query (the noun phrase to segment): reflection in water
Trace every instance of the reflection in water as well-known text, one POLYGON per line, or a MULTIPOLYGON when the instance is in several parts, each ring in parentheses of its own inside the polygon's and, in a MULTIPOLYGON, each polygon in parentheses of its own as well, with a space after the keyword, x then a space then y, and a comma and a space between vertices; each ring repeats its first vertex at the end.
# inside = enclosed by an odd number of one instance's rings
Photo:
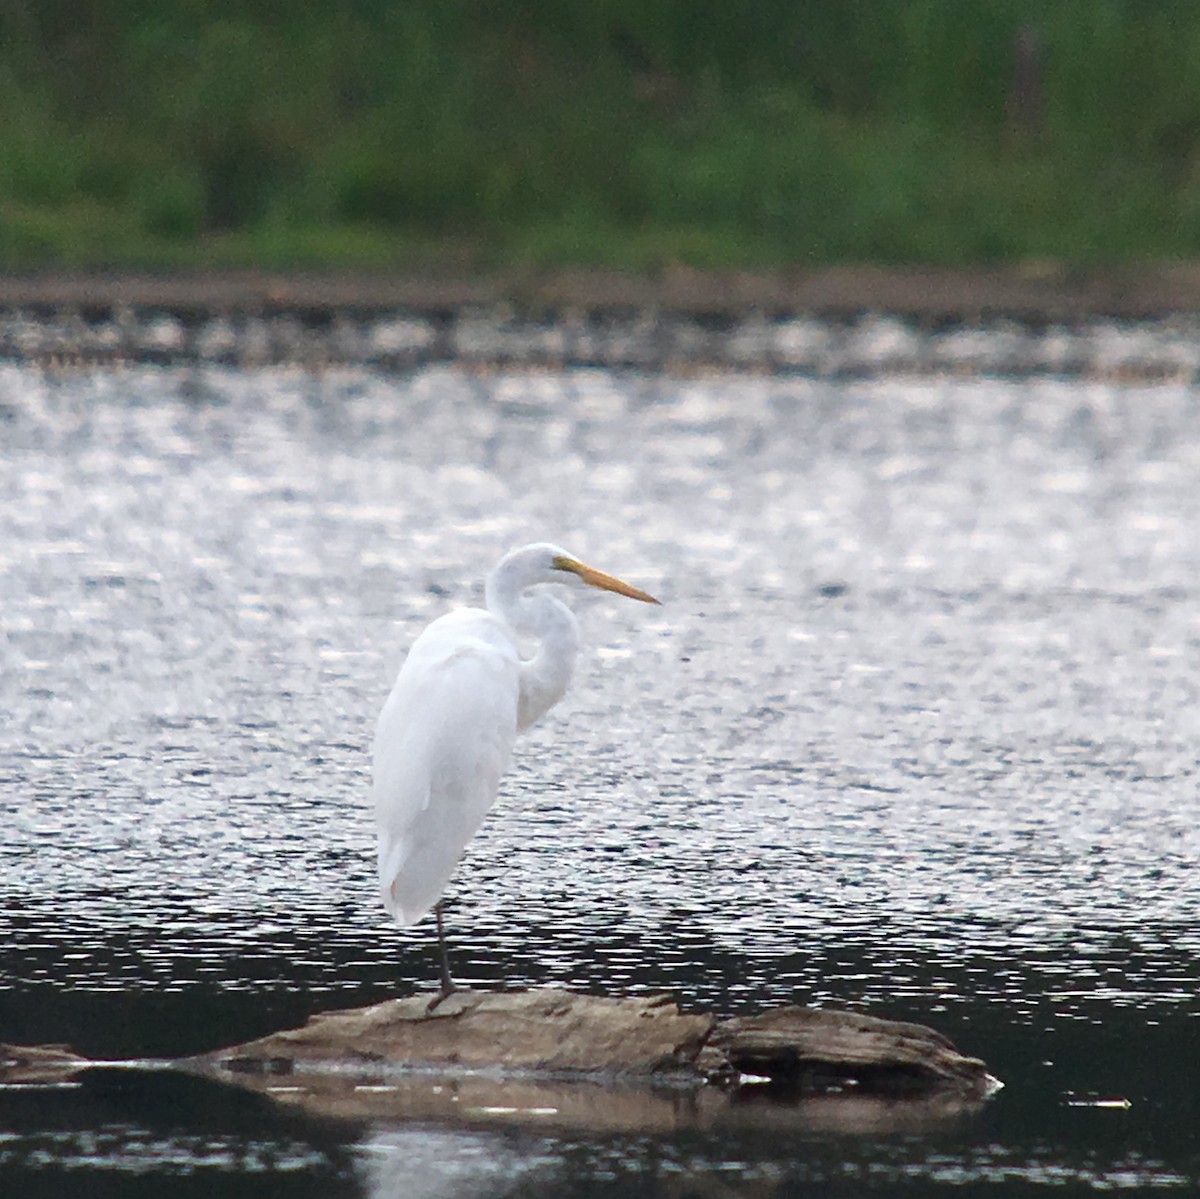
POLYGON ((573 1180, 590 1179, 592 1185, 608 1183, 611 1192, 675 1196, 758 1197, 810 1194, 812 1186, 883 1189, 910 1188, 915 1194, 931 1186, 974 1187, 987 1194, 999 1183, 1120 1191, 1174 1189, 1193 1181, 1152 1156, 1102 1152, 1067 1160, 1056 1154, 1022 1147, 1019 1156, 1003 1146, 989 1143, 957 1153, 915 1142, 872 1142, 866 1152, 856 1142, 808 1143, 795 1156, 772 1151, 763 1142, 682 1143, 641 1138, 579 1142, 553 1138, 505 1140, 493 1134, 420 1129, 378 1131, 361 1145, 366 1194, 375 1199, 411 1196, 457 1199, 514 1194, 548 1196, 568 1193, 573 1180))
POLYGON ((478 1199, 506 1196, 519 1187, 525 1194, 540 1190, 556 1175, 557 1158, 551 1152, 526 1144, 510 1144, 501 1136, 486 1132, 421 1128, 389 1128, 374 1130, 358 1147, 365 1193, 373 1199, 478 1199))
MULTIPOLYGON (((373 1000, 431 978, 430 930, 394 931, 375 898, 366 769, 369 732, 404 644, 448 606, 479 601, 482 575, 507 545, 549 537, 652 583, 666 606, 650 615, 589 605, 578 687, 525 746, 447 904, 452 955, 464 983, 551 982, 596 989, 662 990, 727 1013, 784 1001, 843 1003, 939 1025, 1010 1084, 988 1115, 1001 1139, 970 1133, 940 1174, 868 1151, 863 1178, 952 1182, 954 1169, 1021 1171, 1068 1161, 1071 1180, 1200 1176, 1186 1138, 1195 1096, 1161 1067, 1191 1035, 1200 958, 1200 825, 1195 808, 1200 709, 1196 580, 1200 575, 1200 409, 1189 387, 946 380, 645 379, 598 372, 477 377, 444 369, 413 374, 128 370, 56 377, 0 366, 0 627, 0 772, 8 831, 0 846, 0 1011, 8 1040, 61 1041, 95 1055, 174 1054, 245 1039, 323 1008, 373 1000), (1113 1125, 1070 1122, 1058 1097, 1072 1092, 1128 1095, 1129 1119, 1121 1149, 1106 1149, 1113 1125)), ((797 1169, 796 1149, 764 1141, 735 1159, 768 1188, 797 1169)), ((687 1164, 721 1149, 688 1141, 657 1148, 687 1164)))
POLYGON ((86 1132, 44 1131, 21 1139, 11 1135, 2 1139, 16 1144, 6 1152, 0 1150, 3 1166, 33 1171, 52 1167, 59 1171, 101 1170, 132 1174, 187 1172, 248 1173, 307 1171, 324 1162, 322 1157, 303 1144, 208 1135, 187 1135, 159 1136, 144 1128, 117 1125, 86 1132))
POLYGON ((963 1125, 983 1109, 991 1093, 963 1095, 951 1091, 898 1099, 881 1093, 858 1093, 850 1086, 799 1097, 752 1085, 736 1091, 635 1074, 627 1078, 572 1077, 569 1072, 547 1070, 534 1075, 503 1073, 463 1065, 446 1073, 401 1073, 377 1067, 366 1053, 364 1061, 288 1074, 242 1070, 220 1077, 230 1084, 268 1097, 286 1109, 344 1123, 459 1125, 473 1128, 540 1129, 596 1135, 630 1133, 662 1135, 694 1130, 774 1129, 785 1137, 810 1132, 889 1135, 941 1131, 963 1125))

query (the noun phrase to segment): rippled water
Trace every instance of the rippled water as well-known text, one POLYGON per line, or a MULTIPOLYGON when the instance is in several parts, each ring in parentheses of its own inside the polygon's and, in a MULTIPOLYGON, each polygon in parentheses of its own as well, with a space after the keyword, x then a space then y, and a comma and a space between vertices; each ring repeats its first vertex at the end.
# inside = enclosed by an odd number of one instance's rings
POLYGON ((481 576, 509 545, 548 538, 660 595, 661 610, 599 596, 576 603, 587 643, 573 692, 525 742, 496 809, 466 858, 447 903, 453 956, 460 979, 672 993, 727 1013, 790 1001, 847 1005, 938 1025, 1008 1084, 980 1117, 934 1135, 712 1130, 652 1136, 324 1125, 190 1079, 92 1077, 79 1089, 0 1093, 0 1169, 29 1193, 59 1194, 65 1177, 121 1190, 242 1193, 353 1195, 765 1194, 1007 1186, 1156 1190, 1200 1183, 1197 992, 1200 942, 1200 391, 1178 383, 1139 387, 1044 380, 832 382, 744 377, 650 378, 597 371, 560 375, 143 368, 58 375, 0 366, 0 803, 0 1041, 65 1041, 93 1056, 179 1055, 245 1039, 323 1008, 367 1002, 432 981, 431 930, 391 928, 375 895, 366 761, 372 724, 404 647, 439 612, 481 599, 481 576))

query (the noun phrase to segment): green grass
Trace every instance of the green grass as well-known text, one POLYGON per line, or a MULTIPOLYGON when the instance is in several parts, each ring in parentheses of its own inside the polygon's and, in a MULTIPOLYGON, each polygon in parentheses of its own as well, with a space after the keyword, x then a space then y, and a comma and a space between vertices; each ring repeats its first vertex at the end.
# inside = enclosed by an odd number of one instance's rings
POLYGON ((381 0, 318 4, 310 0, 83 0, 71 6, 16 0, 0 9, 0 260, 9 269, 47 266, 416 268, 430 270, 573 264, 652 270, 677 261, 700 267, 783 268, 846 261, 978 264, 1049 258, 1093 264, 1200 254, 1200 5, 1187 0, 773 0, 738 6, 725 1, 381 0), (1010 99, 1014 38, 1027 27, 1040 46, 1041 98, 1028 122, 1015 118, 1010 99))

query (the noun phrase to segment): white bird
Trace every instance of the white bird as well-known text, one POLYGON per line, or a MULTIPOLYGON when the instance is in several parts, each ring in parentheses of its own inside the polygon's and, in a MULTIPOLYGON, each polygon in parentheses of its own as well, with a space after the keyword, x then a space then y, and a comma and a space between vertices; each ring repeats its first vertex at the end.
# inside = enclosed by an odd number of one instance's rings
POLYGON ((467 608, 451 612, 433 621, 413 643, 379 718, 373 744, 373 793, 378 830, 378 871, 384 905, 401 926, 410 926, 434 908, 441 956, 441 999, 453 991, 442 926, 441 896, 465 848, 493 804, 518 732, 524 732, 562 698, 569 685, 579 644, 578 624, 571 610, 551 594, 528 592, 539 584, 578 582, 648 603, 660 602, 625 582, 587 566, 559 546, 534 543, 512 551, 502 558, 485 581, 485 609, 467 608), (536 639, 541 643, 532 659, 521 658, 519 639, 536 639))

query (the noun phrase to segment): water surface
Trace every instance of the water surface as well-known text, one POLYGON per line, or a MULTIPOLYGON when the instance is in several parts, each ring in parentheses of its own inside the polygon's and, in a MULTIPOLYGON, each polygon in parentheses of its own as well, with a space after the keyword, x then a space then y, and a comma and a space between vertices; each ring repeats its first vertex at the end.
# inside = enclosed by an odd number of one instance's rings
POLYGON ((90 1194, 176 1193, 361 1195, 772 1194, 1058 1186, 1146 1191, 1200 1183, 1197 1098, 1200 899, 1197 756, 1200 733, 1200 393, 1186 385, 1120 386, 1076 380, 654 378, 601 371, 543 374, 134 368, 59 375, 0 366, 0 804, 0 1040, 65 1041, 91 1056, 132 1057, 192 1053, 432 981, 431 929, 390 927, 375 893, 367 787, 370 728, 403 651, 425 622, 454 605, 481 602, 483 574, 510 545, 548 538, 663 598, 661 610, 598 595, 577 601, 586 643, 573 692, 524 742, 496 809, 464 860, 447 905, 456 973, 476 985, 553 983, 618 993, 668 989, 683 1003, 731 1013, 787 1002, 835 1004, 936 1024, 1008 1084, 980 1116, 939 1130, 842 1135, 796 1126, 633 1136, 523 1129, 327 1125, 194 1080, 101 1074, 72 1089, 0 1093, 0 1177, 47 1196, 86 1179, 90 1194))

